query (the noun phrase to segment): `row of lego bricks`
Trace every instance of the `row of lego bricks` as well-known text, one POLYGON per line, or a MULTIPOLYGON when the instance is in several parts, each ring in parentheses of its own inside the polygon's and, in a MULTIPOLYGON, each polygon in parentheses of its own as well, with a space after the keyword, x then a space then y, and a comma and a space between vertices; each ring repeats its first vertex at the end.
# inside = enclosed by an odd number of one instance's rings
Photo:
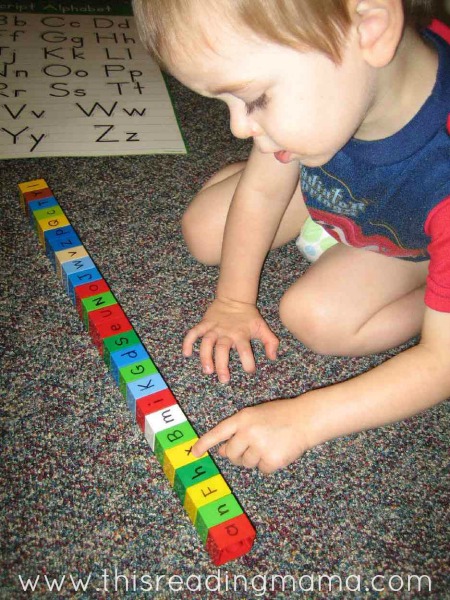
POLYGON ((93 261, 46 182, 40 179, 19 184, 21 204, 38 236, 40 242, 100 354, 103 358, 128 405, 130 410, 201 538, 214 563, 220 565, 249 551, 255 538, 255 530, 212 459, 207 453, 199 458, 192 456, 191 449, 198 437, 111 290, 93 261))

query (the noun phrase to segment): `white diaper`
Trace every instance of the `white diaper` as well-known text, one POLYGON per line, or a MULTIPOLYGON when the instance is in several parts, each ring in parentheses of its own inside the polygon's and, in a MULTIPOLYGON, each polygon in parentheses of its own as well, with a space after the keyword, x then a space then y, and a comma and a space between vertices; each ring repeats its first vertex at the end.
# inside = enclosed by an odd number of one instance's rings
POLYGON ((313 263, 328 249, 339 242, 328 233, 323 227, 308 217, 306 220, 296 241, 296 245, 303 256, 309 261, 313 263))

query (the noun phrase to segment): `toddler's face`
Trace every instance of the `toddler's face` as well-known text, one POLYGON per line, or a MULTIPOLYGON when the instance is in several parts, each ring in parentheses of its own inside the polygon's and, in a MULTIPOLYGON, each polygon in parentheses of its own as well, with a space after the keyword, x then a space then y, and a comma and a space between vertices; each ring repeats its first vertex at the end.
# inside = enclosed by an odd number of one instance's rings
POLYGON ((317 166, 325 163, 356 133, 369 114, 374 97, 375 74, 360 56, 356 35, 350 34, 341 65, 337 65, 324 55, 314 51, 300 51, 265 40, 252 33, 217 25, 213 33, 208 29, 211 48, 206 44, 184 54, 177 52, 177 60, 171 64, 171 71, 183 84, 202 95, 221 99, 226 102, 230 112, 231 133, 240 138, 253 137, 255 144, 261 152, 273 153, 284 162, 296 159, 308 166, 317 166))

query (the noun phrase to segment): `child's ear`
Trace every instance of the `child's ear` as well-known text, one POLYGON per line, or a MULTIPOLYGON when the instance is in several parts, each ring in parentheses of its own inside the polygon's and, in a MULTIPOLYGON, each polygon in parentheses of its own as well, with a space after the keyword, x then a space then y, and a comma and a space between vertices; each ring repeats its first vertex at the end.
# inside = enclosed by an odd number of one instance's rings
POLYGON ((367 63, 378 68, 388 65, 394 56, 402 36, 404 24, 404 14, 401 0, 357 0, 356 7, 355 21, 360 47, 367 63))

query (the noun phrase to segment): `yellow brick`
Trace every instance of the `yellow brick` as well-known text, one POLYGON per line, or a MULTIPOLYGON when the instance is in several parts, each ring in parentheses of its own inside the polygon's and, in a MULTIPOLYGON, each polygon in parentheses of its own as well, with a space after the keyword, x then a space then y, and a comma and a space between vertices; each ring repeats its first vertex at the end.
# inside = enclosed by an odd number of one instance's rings
POLYGON ((200 457, 196 457, 191 453, 191 449, 198 439, 196 436, 195 438, 169 449, 164 452, 163 469, 172 486, 174 485, 175 473, 176 469, 193 462, 208 455, 206 453, 200 457))
POLYGON ((37 180, 32 180, 27 182, 23 182, 18 184, 19 189, 21 193, 24 193, 30 191, 35 191, 41 189, 47 188, 48 186, 47 182, 43 179, 35 179, 37 180))
POLYGON ((41 244, 45 249, 45 244, 44 231, 50 230, 70 225, 70 223, 66 216, 59 216, 54 218, 50 218, 38 221, 37 226, 38 236, 41 244))
POLYGON ((20 203, 24 211, 25 206, 23 194, 30 191, 38 191, 36 190, 47 188, 48 186, 47 182, 43 179, 32 180, 27 182, 23 182, 18 184, 20 196, 20 203))
POLYGON ((56 268, 57 274, 60 279, 62 278, 62 270, 61 265, 65 262, 81 258, 88 256, 88 253, 85 247, 81 245, 73 247, 66 250, 62 250, 55 253, 56 264, 56 268))
POLYGON ((203 506, 220 498, 231 493, 230 489, 222 475, 218 474, 204 481, 187 488, 184 503, 184 507, 190 518, 193 524, 195 524, 198 509, 203 506))

